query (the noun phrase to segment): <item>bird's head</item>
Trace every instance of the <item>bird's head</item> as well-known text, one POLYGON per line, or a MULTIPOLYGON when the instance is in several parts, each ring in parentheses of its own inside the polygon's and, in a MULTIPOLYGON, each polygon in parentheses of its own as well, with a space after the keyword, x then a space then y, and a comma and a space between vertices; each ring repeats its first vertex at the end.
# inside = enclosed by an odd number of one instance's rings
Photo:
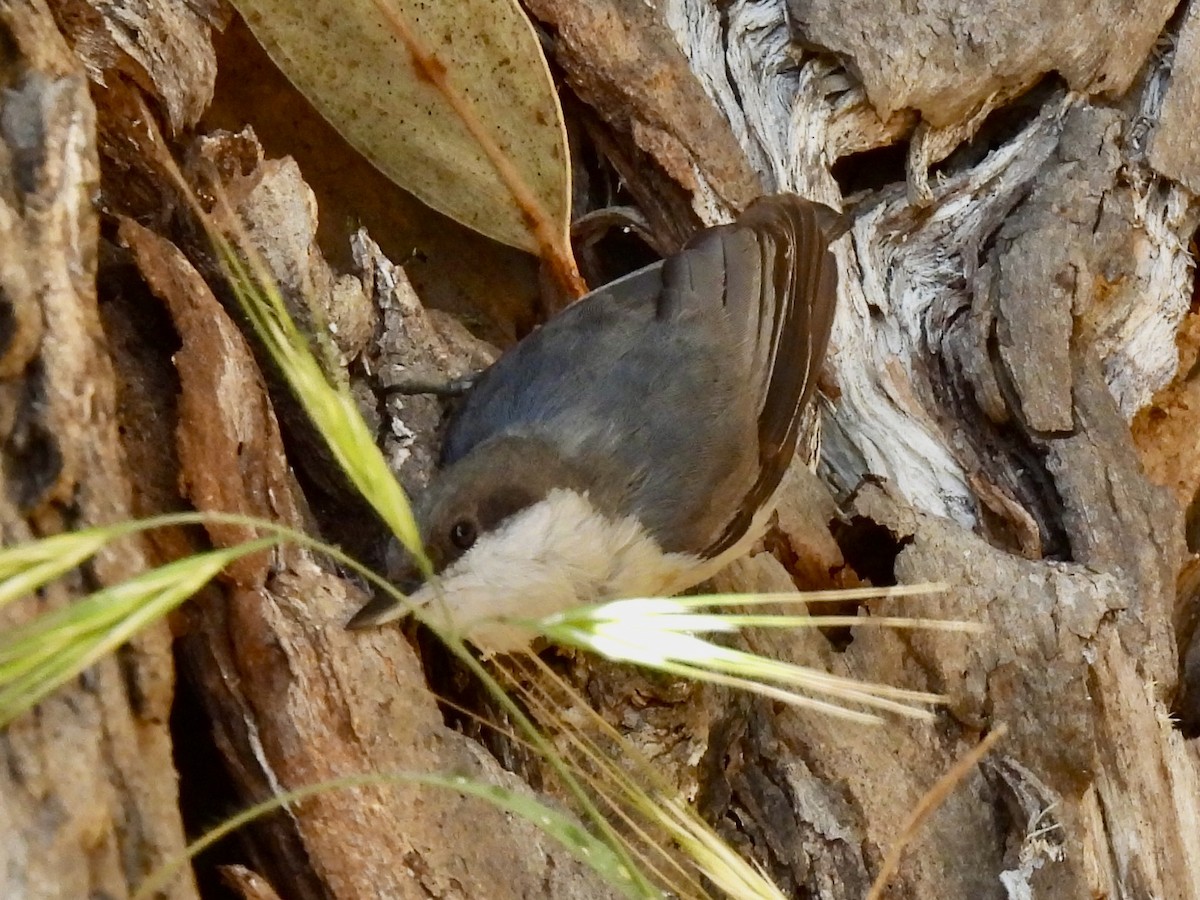
MULTIPOLYGON (((437 624, 455 629, 487 653, 504 652, 529 645, 529 631, 495 621, 501 617, 532 619, 599 598, 624 557, 622 550, 645 534, 633 520, 614 521, 594 506, 579 465, 565 461, 543 442, 526 438, 505 437, 485 442, 439 473, 415 509, 425 550, 435 576, 426 580, 410 555, 396 545, 389 553, 387 576, 409 594, 411 604, 424 608, 437 624)), ((350 621, 351 628, 378 625, 403 617, 409 608, 382 596, 368 604, 350 621)))

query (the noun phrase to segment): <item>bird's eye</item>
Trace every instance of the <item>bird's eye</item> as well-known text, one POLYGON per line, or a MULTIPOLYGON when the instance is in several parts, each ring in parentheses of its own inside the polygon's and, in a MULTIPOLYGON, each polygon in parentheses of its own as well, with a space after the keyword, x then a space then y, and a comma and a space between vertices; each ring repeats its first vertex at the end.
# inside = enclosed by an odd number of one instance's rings
POLYGON ((464 519, 458 521, 453 524, 450 530, 450 538, 452 543, 458 548, 462 550, 467 550, 475 543, 477 536, 477 532, 475 524, 471 520, 464 519))

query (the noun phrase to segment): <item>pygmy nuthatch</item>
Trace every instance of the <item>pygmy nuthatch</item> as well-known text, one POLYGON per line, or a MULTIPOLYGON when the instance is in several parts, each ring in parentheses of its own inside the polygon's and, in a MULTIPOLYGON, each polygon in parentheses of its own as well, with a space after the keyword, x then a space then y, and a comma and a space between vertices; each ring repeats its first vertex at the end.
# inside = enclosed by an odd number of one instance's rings
MULTIPOLYGON (((592 292, 516 345, 482 375, 448 425, 439 472, 418 504, 417 517, 437 582, 418 586, 411 599, 459 630, 486 654, 527 647, 532 635, 498 618, 533 619, 580 604, 620 598, 673 595, 703 581, 749 549, 766 527, 779 483, 794 454, 802 414, 815 391, 835 311, 836 268, 828 245, 842 230, 840 217, 828 208, 787 194, 756 200, 734 224, 702 230, 677 254, 592 292)), ((350 623, 354 627, 385 623, 403 615, 406 607, 380 599, 366 605, 350 623)))

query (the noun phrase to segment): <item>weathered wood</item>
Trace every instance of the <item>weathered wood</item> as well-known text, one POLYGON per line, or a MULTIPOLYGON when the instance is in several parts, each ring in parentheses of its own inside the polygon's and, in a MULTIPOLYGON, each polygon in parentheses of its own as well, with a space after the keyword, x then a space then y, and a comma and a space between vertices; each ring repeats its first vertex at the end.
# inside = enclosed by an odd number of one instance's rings
POLYGON ((210 27, 228 22, 228 10, 219 13, 217 4, 211 0, 165 4, 156 0, 122 0, 108 4, 86 0, 56 0, 51 6, 78 58, 82 61, 90 79, 106 92, 122 90, 119 82, 124 78, 140 86, 160 102, 171 132, 178 133, 196 123, 212 99, 216 76, 216 61, 210 39, 210 27))
MULTIPOLYGON (((5 89, 0 96, 0 278, 4 326, 0 392, 2 434, 0 529, 5 544, 129 518, 132 490, 118 428, 129 425, 96 298, 97 215, 91 204, 98 186, 94 112, 82 67, 70 52, 43 3, 0 4, 5 89)), ((169 631, 163 622, 0 732, 0 894, 9 898, 128 897, 151 869, 181 854, 184 843, 167 720, 172 699, 174 675, 169 631)), ((97 588, 134 575, 155 559, 142 542, 128 541, 104 551, 91 565, 41 593, 38 600, 4 608, 0 627, 9 628, 97 588)), ((168 894, 173 898, 196 896, 189 873, 168 894)))
POLYGON ((1170 73, 1161 102, 1161 110, 1155 120, 1147 123, 1152 126, 1149 155, 1151 164, 1162 174, 1181 183, 1194 192, 1200 191, 1200 137, 1198 133, 1198 110, 1200 106, 1200 9, 1190 3, 1170 57, 1170 73))
POLYGON ((982 105, 992 109, 1032 87, 1043 76, 1056 71, 1075 92, 1121 95, 1131 86, 1176 4, 1168 0, 1132 5, 1116 2, 1046 2, 1042 0, 984 4, 944 0, 912 6, 866 0, 788 0, 787 6, 797 38, 805 44, 843 55, 862 81, 873 104, 885 117, 903 108, 914 108, 935 128, 955 126, 970 119, 982 105))
MULTIPOLYGON (((396 629, 364 635, 344 631, 345 620, 365 599, 358 587, 307 552, 292 548, 242 561, 226 572, 224 590, 211 592, 193 608, 184 651, 217 731, 217 741, 242 792, 249 799, 362 772, 457 773, 514 787, 521 785, 476 744, 444 726, 412 649, 396 629)), ((594 875, 534 826, 474 800, 441 789, 401 784, 319 794, 262 830, 267 850, 258 857, 280 891, 291 897, 420 897, 432 892, 485 897, 501 884, 515 896, 596 897, 609 893, 594 875)), ((180 376, 179 451, 184 492, 198 509, 263 515, 295 527, 313 527, 290 471, 265 387, 248 344, 180 250, 128 219, 120 230, 151 287, 167 303, 184 347, 175 357, 180 376)), ((277 227, 254 238, 269 265, 289 267, 280 273, 284 289, 304 284, 306 297, 330 311, 334 285, 305 238, 315 234, 315 208, 306 187, 287 163, 245 173, 253 187, 238 198, 242 217, 258 226, 269 220, 277 227)), ((209 536, 220 546, 246 539, 242 527, 209 526, 209 536)))
MULTIPOLYGON (((556 32, 552 45, 555 60, 563 67, 575 92, 619 134, 628 135, 641 150, 650 155, 669 177, 691 194, 703 220, 711 222, 745 206, 757 193, 754 175, 710 100, 705 96, 661 17, 651 8, 634 0, 601 0, 565 4, 536 0, 528 4, 532 13, 556 32)), ((686 235, 688 223, 652 220, 652 224, 686 235)), ((644 189, 645 179, 630 171, 631 187, 644 189)), ((649 197, 646 204, 653 213, 657 206, 649 197)))
MULTIPOLYGON (((987 635, 816 629, 745 637, 758 651, 844 675, 946 693, 948 706, 935 723, 891 723, 874 731, 760 701, 656 680, 586 659, 553 660, 568 679, 676 787, 791 896, 861 898, 920 796, 966 751, 1002 722, 1010 736, 969 776, 908 847, 893 894, 913 897, 1200 897, 1200 752, 1167 718, 1179 668, 1185 719, 1200 729, 1200 468, 1194 446, 1199 345, 1191 241, 1200 219, 1194 189, 1196 9, 1165 26, 1174 4, 825 4, 822 0, 529 3, 572 94, 568 109, 578 143, 592 141, 668 246, 731 214, 758 192, 789 190, 845 209, 854 220, 837 247, 841 305, 825 385, 821 478, 797 461, 775 527, 753 556, 716 579, 720 589, 790 590, 862 583, 947 581, 944 595, 855 607, 863 617, 887 611, 977 619, 987 635)), ((192 505, 270 515, 368 550, 375 530, 365 516, 346 516, 328 497, 344 489, 285 415, 284 437, 249 345, 194 268, 203 253, 172 230, 170 190, 151 158, 138 98, 185 138, 212 95, 214 4, 56 2, 54 14, 97 83, 95 128, 80 67, 69 60, 42 7, 0 7, 25 59, 0 108, 10 181, 0 181, 9 221, 0 273, 13 314, 2 356, 7 539, 182 503, 173 481, 192 505), (103 195, 110 209, 138 216, 119 230, 181 339, 177 386, 163 353, 122 352, 120 413, 93 305, 95 133, 104 158, 103 195), (139 479, 132 501, 115 423, 148 418, 153 439, 125 441, 139 479)), ((553 794, 553 784, 526 753, 501 740, 476 741, 447 727, 416 655, 398 631, 344 634, 340 624, 363 598, 348 578, 295 549, 243 562, 176 623, 230 776, 247 801, 334 775, 397 769, 463 771, 519 787, 497 758, 553 794)), ((406 377, 455 376, 482 365, 492 353, 455 321, 426 309, 385 249, 393 236, 351 227, 336 195, 343 150, 310 138, 300 163, 266 158, 251 133, 236 133, 250 113, 227 96, 193 148, 217 165, 233 205, 294 310, 359 400, 391 464, 410 488, 419 488, 434 464, 442 404, 386 394, 406 377)), ((181 843, 164 721, 171 688, 167 638, 157 631, 0 736, 12 787, 0 793, 7 896, 120 895, 181 843), (70 807, 52 802, 57 789, 89 800, 70 807)), ((535 830, 447 793, 412 787, 374 788, 309 800, 256 830, 251 860, 233 878, 247 896, 593 896, 604 894, 596 879, 535 830)), ((528 327, 531 305, 496 293, 489 274, 442 305, 476 307, 505 340, 528 327)), ((144 297, 126 272, 105 286, 109 340, 130 348, 152 342, 131 320, 144 297)), ((301 102, 267 72, 275 157, 304 140, 301 102)), ((241 85, 258 84, 242 30, 225 35, 241 85)), ((138 547, 95 566, 101 582, 143 563, 138 547)), ((396 215, 368 178, 349 192, 396 215)), ((156 555, 185 552, 195 536, 154 545, 156 555)), ((243 531, 209 528, 207 538, 225 545, 243 531)))
MULTIPOLYGON (((853 241, 841 244, 843 305, 831 364, 839 393, 826 421, 825 464, 834 487, 850 492, 864 474, 886 474, 893 485, 886 505, 878 491, 860 492, 846 513, 884 527, 900 580, 945 580, 958 587, 936 611, 990 619, 992 636, 976 643, 943 636, 904 639, 860 629, 840 660, 800 639, 787 655, 890 683, 919 672, 940 674, 920 684, 955 696, 943 739, 1006 721, 1014 731, 990 764, 988 784, 964 785, 910 852, 903 889, 912 896, 1114 895, 1197 896, 1194 793, 1173 794, 1171 783, 1195 783, 1195 752, 1164 724, 1176 662, 1172 622, 1183 532, 1179 506, 1145 480, 1125 422, 1177 373, 1174 337, 1190 307, 1193 272, 1187 246, 1198 220, 1194 197, 1149 169, 1138 137, 1156 113, 1163 60, 1146 58, 1148 37, 1121 79, 1127 86, 1140 65, 1148 74, 1131 115, 1048 92, 1038 97, 1023 129, 982 135, 990 153, 960 153, 916 204, 901 183, 858 197, 853 241), (998 830, 995 817, 971 817, 988 808, 1025 810, 998 830), (922 530, 936 522, 938 552, 929 556, 922 530), (1126 750, 1152 739, 1143 759, 1126 750)), ((827 801, 820 809, 878 853, 897 837, 893 830, 921 788, 957 754, 953 742, 928 745, 916 729, 896 728, 867 743, 837 727, 790 713, 772 718, 766 733, 794 750, 796 764, 821 775, 784 787, 794 810, 817 784, 850 803, 827 801)), ((817 147, 788 187, 828 200, 844 129, 830 123, 851 108, 823 91, 829 70, 817 59, 790 71, 780 58, 758 57, 703 76, 707 84, 727 80, 735 97, 772 97, 764 72, 796 99, 785 120, 771 104, 745 104, 746 134, 783 134, 776 147, 817 147)), ((734 3, 723 15, 728 31, 708 39, 716 47, 749 33, 782 54, 778 7, 734 3)), ((838 839, 806 852, 839 873, 816 890, 823 896, 854 896, 861 875, 838 839)), ((974 109, 961 99, 979 86, 968 77, 944 87, 925 119, 943 128, 963 124, 974 109)), ((909 80, 937 85, 939 60, 964 50, 943 32, 945 46, 909 80)), ((889 30, 902 35, 920 20, 889 14, 889 30)), ((738 822, 768 821, 736 803, 738 822)), ((855 29, 861 24, 842 4, 836 14, 855 29)), ((728 583, 746 588, 760 577, 744 574, 728 583)), ((726 57, 697 51, 693 65, 726 57)), ((887 91, 910 89, 905 78, 895 78, 887 91)), ((922 45, 903 41, 898 56, 922 45)), ((896 44, 873 42, 875 54, 896 44)))

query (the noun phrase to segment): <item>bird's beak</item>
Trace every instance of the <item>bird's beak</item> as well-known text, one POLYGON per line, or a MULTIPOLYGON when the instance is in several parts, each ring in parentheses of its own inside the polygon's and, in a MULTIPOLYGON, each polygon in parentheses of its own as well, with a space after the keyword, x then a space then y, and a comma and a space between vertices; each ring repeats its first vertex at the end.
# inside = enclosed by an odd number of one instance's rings
MULTIPOLYGON (((382 593, 375 596, 358 611, 347 623, 346 629, 358 630, 385 624, 403 617, 408 611, 408 607, 396 601, 392 596, 382 593)), ((388 579, 407 595, 412 597, 425 583, 421 572, 402 549, 397 553, 393 548, 389 548, 386 565, 388 579)))
POLYGON ((384 624, 402 616, 405 611, 404 607, 389 596, 380 595, 373 598, 356 612, 346 625, 346 629, 359 630, 384 624))

